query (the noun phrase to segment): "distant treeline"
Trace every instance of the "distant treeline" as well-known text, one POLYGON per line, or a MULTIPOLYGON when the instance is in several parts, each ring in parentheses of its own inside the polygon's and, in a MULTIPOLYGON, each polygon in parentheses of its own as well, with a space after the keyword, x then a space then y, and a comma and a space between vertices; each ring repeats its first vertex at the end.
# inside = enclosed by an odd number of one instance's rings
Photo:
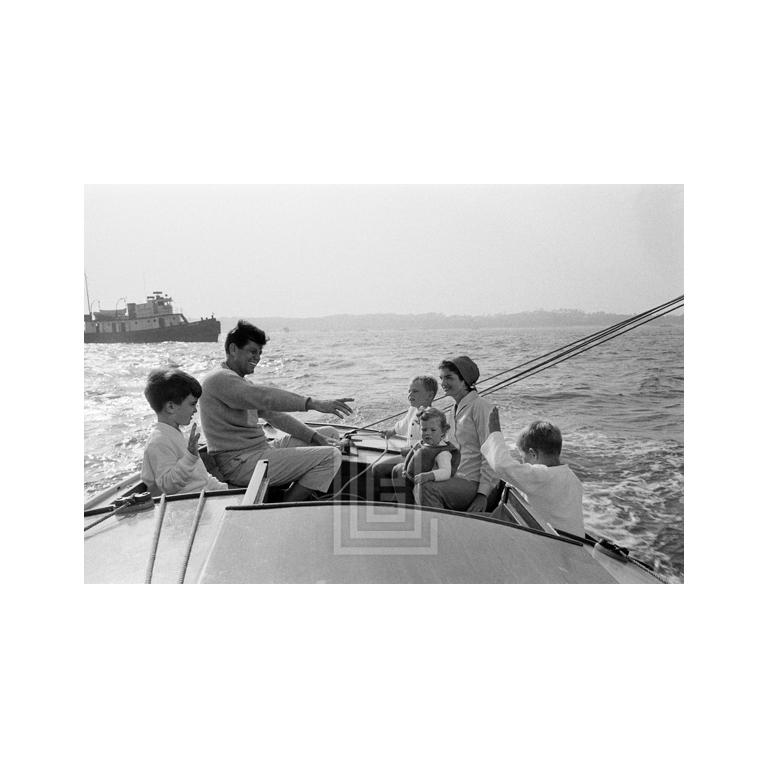
MULTIPOLYGON (((625 320, 632 316, 600 312, 588 313, 578 310, 564 309, 553 311, 538 311, 477 316, 465 315, 446 315, 439 313, 413 314, 378 314, 362 315, 340 314, 316 318, 260 317, 243 317, 269 332, 311 330, 371 330, 394 329, 507 328, 574 326, 595 326, 606 327, 625 320)), ((683 315, 668 315, 653 322, 683 324, 683 315)), ((239 318, 226 317, 220 318, 223 334, 234 326, 239 318)))

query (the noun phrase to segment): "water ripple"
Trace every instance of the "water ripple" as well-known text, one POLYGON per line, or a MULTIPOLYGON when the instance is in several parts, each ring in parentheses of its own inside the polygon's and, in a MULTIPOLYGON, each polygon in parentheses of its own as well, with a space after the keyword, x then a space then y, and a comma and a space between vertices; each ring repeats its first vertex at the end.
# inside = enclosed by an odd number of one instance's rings
MULTIPOLYGON (((684 566, 683 527, 683 330, 677 326, 649 325, 493 394, 490 399, 499 406, 504 437, 512 442, 521 427, 540 417, 556 422, 564 434, 563 458, 581 478, 585 487, 584 510, 588 529, 630 548, 639 558, 657 563, 669 573, 682 575, 684 566)), ((416 333, 408 331, 296 332, 275 335, 265 348, 264 357, 252 379, 317 397, 355 396, 355 414, 346 421, 360 426, 405 409, 407 385, 415 374, 437 375, 440 360, 467 353, 479 364, 482 379, 584 336, 590 329, 542 328, 538 329, 451 330, 416 333)), ((91 495, 140 467, 143 448, 154 420, 142 393, 147 374, 154 367, 172 364, 200 378, 220 363, 222 351, 218 343, 168 343, 136 345, 85 345, 84 432, 85 496, 91 495)))

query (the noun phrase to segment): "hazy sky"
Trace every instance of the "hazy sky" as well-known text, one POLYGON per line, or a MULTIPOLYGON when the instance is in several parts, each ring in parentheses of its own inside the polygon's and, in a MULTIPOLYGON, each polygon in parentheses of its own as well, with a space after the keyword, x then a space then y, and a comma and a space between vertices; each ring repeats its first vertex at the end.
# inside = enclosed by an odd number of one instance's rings
POLYGON ((191 319, 213 313, 219 316, 319 316, 340 313, 406 313, 487 314, 563 308, 628 313, 640 311, 683 293, 683 189, 682 185, 528 186, 413 185, 261 186, 132 186, 87 186, 85 192, 85 265, 92 304, 112 309, 122 297, 137 302, 156 289, 167 292, 191 319))

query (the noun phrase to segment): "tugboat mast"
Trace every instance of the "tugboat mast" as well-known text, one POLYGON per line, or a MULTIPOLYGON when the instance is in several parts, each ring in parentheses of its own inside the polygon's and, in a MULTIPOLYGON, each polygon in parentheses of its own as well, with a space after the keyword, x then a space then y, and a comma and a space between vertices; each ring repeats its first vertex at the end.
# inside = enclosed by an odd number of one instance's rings
POLYGON ((89 315, 90 317, 91 313, 91 304, 89 296, 89 292, 87 278, 87 273, 84 273, 85 281, 86 296, 88 305, 89 315))

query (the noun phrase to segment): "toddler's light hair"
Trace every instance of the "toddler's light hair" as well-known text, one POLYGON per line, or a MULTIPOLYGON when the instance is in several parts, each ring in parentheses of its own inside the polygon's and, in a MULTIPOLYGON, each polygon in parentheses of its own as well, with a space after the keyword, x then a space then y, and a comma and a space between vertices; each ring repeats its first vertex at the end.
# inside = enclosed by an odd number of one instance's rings
POLYGON ((444 412, 437 408, 430 406, 419 412, 418 419, 420 423, 426 420, 437 419, 440 421, 441 427, 443 434, 447 433, 449 427, 447 419, 444 412))

